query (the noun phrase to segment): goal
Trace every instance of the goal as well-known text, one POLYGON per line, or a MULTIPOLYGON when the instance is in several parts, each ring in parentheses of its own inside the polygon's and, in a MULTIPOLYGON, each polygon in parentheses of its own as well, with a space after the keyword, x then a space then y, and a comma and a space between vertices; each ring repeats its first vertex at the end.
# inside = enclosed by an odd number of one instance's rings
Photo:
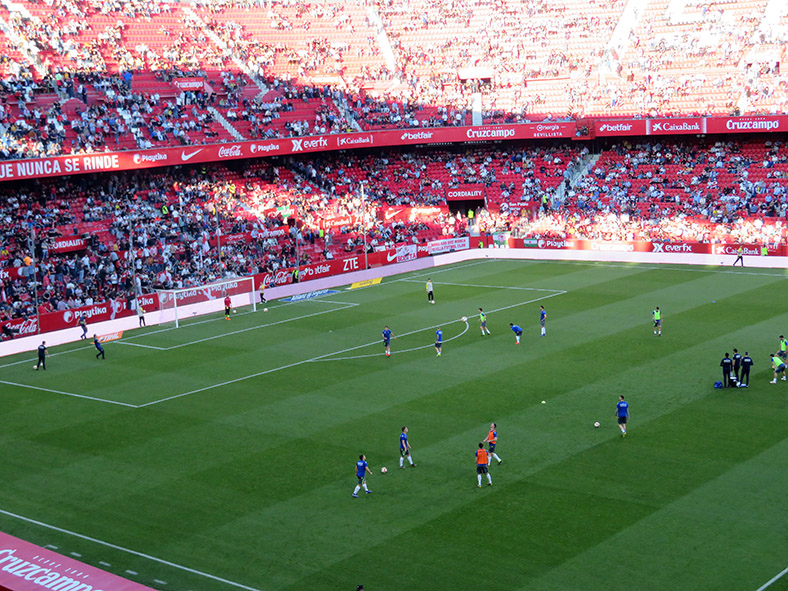
POLYGON ((173 322, 177 328, 184 319, 217 312, 224 310, 224 298, 229 296, 231 300, 233 309, 245 306, 251 306, 252 310, 256 312, 256 304, 254 280, 251 276, 237 279, 223 281, 196 287, 172 290, 158 290, 160 317, 160 323, 173 322))

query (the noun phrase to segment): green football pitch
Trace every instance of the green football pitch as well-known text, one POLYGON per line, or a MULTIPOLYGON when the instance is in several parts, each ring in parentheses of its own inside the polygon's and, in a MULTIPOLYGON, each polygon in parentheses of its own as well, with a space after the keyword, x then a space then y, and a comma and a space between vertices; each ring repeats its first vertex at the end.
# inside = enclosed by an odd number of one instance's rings
MULTIPOLYGON (((472 262, 384 279, 380 285, 298 302, 270 302, 268 312, 239 310, 228 323, 221 316, 194 318, 179 328, 161 326, 127 332, 122 340, 106 344, 105 362, 84 342, 51 349, 46 371, 33 371, 33 354, 0 359, 0 399, 3 409, 0 530, 160 590, 350 590, 363 583, 368 591, 413 589, 598 590, 758 590, 788 566, 788 383, 771 384, 769 354, 788 331, 785 270, 490 260, 472 262), (735 347, 755 358, 750 389, 713 389, 722 355, 735 347), (490 467, 493 486, 477 488, 474 453, 492 421, 498 423, 498 452, 504 463, 490 467), (366 454, 372 473, 367 480, 372 494, 352 498, 358 454, 366 454), (625 394, 631 413, 628 436, 622 439, 613 414, 619 394, 625 394), (417 468, 399 469, 399 434, 407 426, 417 468), (385 324, 395 333, 391 357, 384 357, 380 334, 385 324), (663 336, 653 335, 651 313, 656 305, 664 311, 663 336), (487 311, 491 336, 480 336, 477 308, 487 311), (437 357, 432 343, 438 326, 444 333, 443 355, 437 357), (547 309, 547 337, 539 337, 539 305, 547 309), (431 276, 437 304, 428 305, 424 283, 431 276), (516 347, 510 321, 525 328, 521 346, 516 347)), ((771 591, 788 590, 788 575, 769 585, 771 591)))

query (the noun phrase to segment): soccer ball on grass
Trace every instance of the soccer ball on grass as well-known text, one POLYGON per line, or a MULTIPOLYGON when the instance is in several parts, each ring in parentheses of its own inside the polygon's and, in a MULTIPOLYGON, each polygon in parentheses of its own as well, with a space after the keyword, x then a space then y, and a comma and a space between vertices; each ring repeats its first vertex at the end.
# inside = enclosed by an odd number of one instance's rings
POLYGON ((382 467, 381 469, 381 473, 383 474, 387 473, 387 469, 386 467, 382 467))
POLYGON ((600 421, 599 423, 598 421, 594 423, 594 427, 597 428, 601 427, 600 426, 600 421))
POLYGON ((466 322, 467 321, 467 317, 465 316, 464 316, 461 318, 462 322, 466 322))

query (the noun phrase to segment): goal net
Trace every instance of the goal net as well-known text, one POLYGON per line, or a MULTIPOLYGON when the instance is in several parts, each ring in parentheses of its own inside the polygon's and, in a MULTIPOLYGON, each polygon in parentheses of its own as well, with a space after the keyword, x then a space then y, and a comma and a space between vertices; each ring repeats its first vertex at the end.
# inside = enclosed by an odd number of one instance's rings
POLYGON ((252 310, 256 312, 256 301, 253 277, 232 279, 201 286, 182 289, 158 291, 160 314, 160 323, 174 322, 176 327, 185 319, 197 316, 223 311, 225 297, 230 297, 232 309, 251 305, 252 310))

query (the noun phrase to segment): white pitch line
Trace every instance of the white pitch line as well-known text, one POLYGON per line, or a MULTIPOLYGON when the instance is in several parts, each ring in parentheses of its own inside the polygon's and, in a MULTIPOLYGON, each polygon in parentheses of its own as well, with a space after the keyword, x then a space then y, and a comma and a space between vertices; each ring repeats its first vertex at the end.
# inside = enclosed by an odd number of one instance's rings
POLYGON ((1 380, 0 383, 14 386, 48 392, 63 395, 112 404, 133 408, 137 408, 137 405, 94 397, 80 394, 73 393, 51 389, 27 384, 23 384, 1 380))
POLYGON ((130 341, 119 340, 115 342, 122 345, 133 346, 144 348, 152 349, 162 351, 167 350, 166 348, 155 346, 147 345, 139 343, 130 342, 130 341))
POLYGON ((303 319, 343 310, 360 305, 355 303, 351 304, 350 303, 341 308, 336 308, 313 313, 270 323, 246 328, 196 340, 172 346, 162 349, 168 351, 199 343, 227 337, 233 335, 277 325, 303 319))
MULTIPOLYGON (((333 361, 350 360, 375 357, 379 357, 380 353, 375 353, 373 354, 369 354, 354 356, 342 357, 334 358, 334 357, 322 359, 315 361, 333 361)), ((423 349, 434 347, 434 344, 429 344, 409 349, 393 351, 392 354, 397 354, 411 352, 423 349)), ((452 341, 463 336, 469 329, 469 325, 467 321, 465 321, 465 329, 459 334, 441 342, 446 343, 452 341)), ((429 330, 428 328, 423 330, 429 330)))
MULTIPOLYGON (((563 261, 542 260, 533 262, 544 263, 549 263, 560 262, 564 264, 587 266, 632 269, 639 269, 669 271, 676 271, 700 273, 731 274, 742 275, 765 276, 777 278, 782 278, 784 271, 776 268, 774 273, 727 270, 721 270, 716 268, 704 269, 693 268, 687 265, 681 265, 666 263, 657 266, 640 263, 624 263, 620 264, 610 263, 605 263, 597 261, 563 261)), ((511 260, 513 259, 495 259, 500 261, 511 260)), ((721 255, 724 256, 733 256, 731 255, 721 255)), ((714 267, 712 264, 707 266, 714 267)))
POLYGON ((766 589, 785 575, 788 574, 788 567, 782 571, 763 585, 755 591, 763 591, 766 589))
POLYGON ((162 559, 88 536, 7 511, 0 509, 1 514, 33 524, 68 535, 136 556, 186 572, 206 578, 248 591, 260 591, 260 590, 191 568, 187 567, 162 559))
MULTIPOLYGON (((563 290, 540 288, 536 288, 513 286, 500 286, 490 285, 468 284, 462 283, 440 282, 435 285, 443 285, 467 287, 473 287, 491 289, 505 289, 514 290, 533 291, 556 292, 560 292, 563 290)), ((409 279, 405 282, 421 283, 421 282, 413 279, 409 279)))
MULTIPOLYGON (((138 409, 183 397, 251 379, 304 364, 324 360, 333 360, 327 358, 374 345, 381 341, 377 340, 376 341, 325 354, 315 357, 295 362, 237 378, 168 397, 142 404, 137 406, 138 409)), ((564 291, 558 291, 555 293, 549 294, 541 297, 496 309, 489 310, 489 314, 536 302, 558 296, 568 292, 564 291)), ((442 324, 436 324, 432 326, 426 327, 400 334, 399 336, 406 336, 432 329, 442 326, 442 324)))
MULTIPOLYGON (((81 347, 64 351, 53 353, 48 354, 47 357, 48 359, 52 357, 89 349, 93 349, 92 344, 91 346, 81 347)), ((27 359, 0 365, 0 369, 17 365, 33 362, 34 364, 37 360, 37 358, 29 358, 27 359)))

